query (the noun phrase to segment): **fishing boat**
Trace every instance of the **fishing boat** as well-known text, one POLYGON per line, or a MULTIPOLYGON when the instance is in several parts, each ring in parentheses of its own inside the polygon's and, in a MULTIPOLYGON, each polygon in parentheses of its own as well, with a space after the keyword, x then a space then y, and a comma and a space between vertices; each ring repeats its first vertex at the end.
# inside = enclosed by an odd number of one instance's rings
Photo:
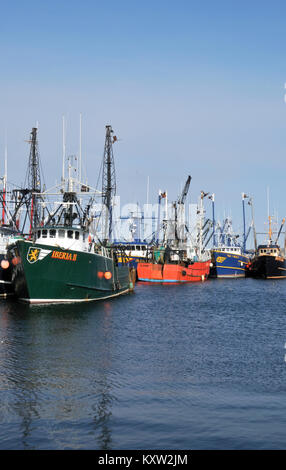
POLYGON ((31 303, 72 302, 106 299, 127 293, 131 290, 128 265, 118 266, 113 250, 102 246, 97 246, 94 242, 90 242, 90 235, 87 227, 82 224, 74 225, 66 220, 65 224, 58 223, 54 224, 48 223, 34 231, 32 240, 19 240, 8 247, 8 260, 12 269, 12 286, 16 297, 23 301, 31 303))
POLYGON ((136 270, 138 263, 146 261, 150 256, 151 252, 151 248, 149 244, 137 240, 132 243, 128 242, 114 242, 113 245, 117 252, 118 262, 119 265, 128 263, 127 264, 136 270))
POLYGON ((18 238, 18 232, 9 226, 1 225, 0 228, 0 298, 5 298, 9 296, 13 295, 12 280, 12 267, 8 260, 7 251, 7 247, 13 239, 18 238))
POLYGON ((242 242, 239 242, 239 235, 233 232, 232 221, 230 217, 226 217, 221 226, 219 222, 216 225, 214 214, 214 197, 213 200, 213 247, 211 251, 212 257, 212 265, 210 275, 210 277, 217 278, 244 278, 246 275, 246 268, 250 259, 250 253, 247 251, 246 246, 248 237, 252 227, 254 231, 253 213, 251 222, 246 234, 245 200, 249 199, 248 203, 251 207, 253 212, 253 207, 252 199, 244 193, 242 193, 243 221, 243 238, 242 242))
POLYGON ((281 279, 286 278, 286 267, 285 250, 282 250, 278 244, 278 240, 285 222, 285 219, 283 219, 277 236, 275 241, 272 240, 271 216, 269 216, 268 219, 269 224, 268 239, 266 244, 262 244, 258 246, 256 253, 252 260, 248 263, 247 270, 250 277, 266 279, 281 279))
POLYGON ((128 265, 136 270, 138 263, 147 261, 150 256, 150 249, 152 245, 152 242, 145 239, 142 240, 141 235, 144 216, 137 214, 136 217, 132 211, 129 216, 121 216, 116 224, 120 223, 119 237, 113 241, 113 246, 117 251, 118 261, 119 265, 128 263, 128 265), (125 219, 125 223, 123 229, 121 226, 121 219, 125 219), (128 229, 126 231, 126 224, 128 229), (126 223, 127 220, 128 225, 126 223))
POLYGON ((249 256, 242 253, 242 248, 239 246, 229 246, 221 246, 212 250, 212 260, 211 277, 222 278, 236 278, 245 277, 246 267, 249 261, 249 256))
POLYGON ((175 251, 170 251, 169 254, 171 258, 169 262, 164 261, 168 248, 161 249, 161 256, 163 256, 162 262, 155 261, 144 263, 138 263, 137 268, 138 281, 168 283, 182 283, 203 281, 207 279, 209 275, 211 262, 210 259, 205 261, 196 261, 186 260, 179 261, 175 260, 172 262, 172 254, 179 254, 175 251))
MULTIPOLYGON (((19 228, 18 211, 20 206, 17 197, 13 199, 17 201, 14 210, 12 211, 11 191, 7 187, 7 144, 5 147, 5 169, 4 176, 0 179, 3 186, 0 191, 0 205, 1 209, 0 230, 0 298, 4 298, 13 295, 13 291, 11 278, 12 274, 12 268, 7 258, 7 247, 12 241, 20 237, 19 228)), ((13 194, 15 197, 15 190, 14 189, 13 194)))
MULTIPOLYGON (((196 244, 190 244, 190 239, 185 238, 182 228, 185 228, 185 223, 178 225, 178 214, 182 208, 186 197, 191 179, 189 176, 184 187, 181 197, 173 205, 175 218, 172 222, 166 217, 167 210, 165 210, 165 218, 163 221, 163 241, 162 245, 158 245, 159 233, 158 229, 157 242, 157 246, 154 246, 151 252, 152 259, 148 262, 138 263, 137 268, 137 275, 139 281, 163 283, 175 283, 198 282, 204 281, 208 278, 210 270, 211 260, 208 252, 202 249, 202 236, 204 212, 203 205, 203 199, 207 194, 201 191, 200 204, 197 212, 198 218, 196 240, 196 244), (173 228, 174 237, 170 243, 169 239, 168 230, 171 225, 173 228)), ((164 192, 163 196, 166 201, 166 192, 164 192)))
POLYGON ((33 228, 29 239, 19 240, 8 246, 8 260, 12 268, 12 286, 16 297, 22 301, 32 303, 53 303, 90 301, 108 299, 130 292, 133 288, 128 265, 119 266, 115 250, 106 243, 102 243, 92 231, 93 217, 91 213, 95 196, 99 193, 86 184, 84 185, 74 176, 77 170, 73 165, 73 160, 71 156, 68 160, 68 179, 63 176, 59 194, 55 192, 57 199, 61 193, 61 200, 54 201, 55 208, 50 211, 48 203, 52 193, 47 191, 37 195, 43 202, 40 208, 43 214, 35 216, 40 203, 35 198, 32 215, 42 222, 33 228))
POLYGON ((238 239, 239 235, 233 233, 231 220, 228 216, 224 221, 221 227, 218 225, 215 238, 217 242, 216 246, 211 250, 212 258, 212 264, 210 276, 217 278, 238 278, 245 277, 246 266, 248 263, 250 258, 248 253, 243 252, 243 247, 239 244, 238 239))

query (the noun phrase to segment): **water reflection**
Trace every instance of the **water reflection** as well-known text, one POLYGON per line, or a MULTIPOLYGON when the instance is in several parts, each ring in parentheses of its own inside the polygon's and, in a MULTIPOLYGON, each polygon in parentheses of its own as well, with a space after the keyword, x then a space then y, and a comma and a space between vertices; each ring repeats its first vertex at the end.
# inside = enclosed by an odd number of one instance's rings
MULTIPOLYGON (((9 301, 0 303, 0 371, 1 417, 3 434, 6 426, 16 422, 17 431, 14 435, 12 449, 57 448, 77 448, 79 439, 74 424, 84 420, 89 434, 94 436, 94 444, 81 444, 81 448, 86 445, 90 448, 110 449, 112 444, 112 434, 110 424, 114 394, 113 387, 118 386, 112 375, 112 337, 113 333, 112 306, 110 302, 61 305, 31 306, 9 301), (58 440, 56 423, 62 423, 68 432, 58 440)), ((5 441, 0 440, 5 449, 5 441)))
POLYGON ((261 283, 250 279, 216 282, 172 287, 137 285, 136 294, 108 302, 57 306, 33 307, 5 302, 0 305, 0 446, 4 449, 135 449, 139 447, 145 449, 253 448, 281 448, 285 439, 286 419, 286 407, 284 398, 286 371, 284 359, 286 335, 284 305, 286 301, 285 283, 261 283))

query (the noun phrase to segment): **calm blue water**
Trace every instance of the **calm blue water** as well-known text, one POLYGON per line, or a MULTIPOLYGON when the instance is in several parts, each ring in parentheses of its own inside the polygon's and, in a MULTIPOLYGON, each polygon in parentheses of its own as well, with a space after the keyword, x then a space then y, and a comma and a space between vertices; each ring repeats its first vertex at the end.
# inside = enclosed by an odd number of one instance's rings
POLYGON ((202 284, 174 285, 153 285, 137 284, 135 293, 107 302, 60 306, 32 307, 14 302, 0 301, 0 449, 269 449, 286 448, 286 363, 284 359, 286 338, 286 281, 241 280, 211 280, 202 284))

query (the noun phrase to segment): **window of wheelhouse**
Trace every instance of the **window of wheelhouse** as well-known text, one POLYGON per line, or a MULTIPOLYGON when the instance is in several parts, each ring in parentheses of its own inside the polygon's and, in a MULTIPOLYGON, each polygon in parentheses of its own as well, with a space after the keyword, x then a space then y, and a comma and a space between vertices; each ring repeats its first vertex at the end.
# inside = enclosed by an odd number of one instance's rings
POLYGON ((37 235, 38 238, 42 237, 41 236, 41 232, 42 231, 38 230, 37 235))
POLYGON ((78 240, 79 240, 79 232, 77 231, 75 231, 75 239, 78 240))
POLYGON ((73 232, 74 234, 73 230, 68 230, 67 232, 67 236, 69 239, 73 239, 73 232))
POLYGON ((43 230, 42 231, 42 238, 47 238, 47 232, 49 232, 45 229, 43 230))
POLYGON ((64 238, 65 236, 65 230, 60 229, 59 228, 58 233, 59 238, 64 238))
POLYGON ((51 229, 50 228, 49 233, 50 238, 56 238, 56 230, 55 229, 51 229))

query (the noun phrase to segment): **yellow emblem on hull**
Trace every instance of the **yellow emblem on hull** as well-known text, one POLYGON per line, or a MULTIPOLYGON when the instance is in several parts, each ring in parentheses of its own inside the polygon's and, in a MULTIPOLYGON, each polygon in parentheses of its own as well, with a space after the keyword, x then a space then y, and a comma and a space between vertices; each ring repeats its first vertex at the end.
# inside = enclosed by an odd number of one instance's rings
POLYGON ((223 263, 226 258, 227 257, 217 257, 216 260, 218 263, 223 263))
POLYGON ((33 263, 37 261, 39 257, 40 249, 36 248, 30 247, 27 254, 27 261, 28 259, 29 263, 33 263))

